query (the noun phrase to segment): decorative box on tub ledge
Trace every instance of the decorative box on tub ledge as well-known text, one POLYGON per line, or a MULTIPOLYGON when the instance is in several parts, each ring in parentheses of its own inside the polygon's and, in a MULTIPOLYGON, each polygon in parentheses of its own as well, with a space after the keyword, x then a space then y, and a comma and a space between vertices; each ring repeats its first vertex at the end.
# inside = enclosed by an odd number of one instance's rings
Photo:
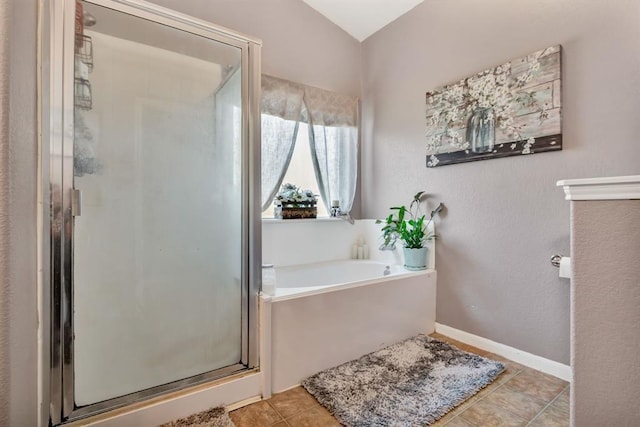
POLYGON ((298 219, 313 218, 317 218, 317 206, 314 204, 299 204, 297 205, 291 205, 277 206, 275 210, 275 217, 283 219, 298 219))

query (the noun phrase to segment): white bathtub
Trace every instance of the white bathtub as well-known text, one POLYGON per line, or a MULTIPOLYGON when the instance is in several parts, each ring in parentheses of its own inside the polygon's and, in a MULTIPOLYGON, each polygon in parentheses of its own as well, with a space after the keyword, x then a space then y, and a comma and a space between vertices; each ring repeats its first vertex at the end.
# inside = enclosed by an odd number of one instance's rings
POLYGON ((297 385, 306 377, 420 333, 431 333, 435 329, 436 271, 432 270, 413 272, 406 271, 402 266, 390 265, 391 275, 382 275, 387 264, 374 261, 359 261, 345 260, 276 268, 277 287, 275 296, 261 296, 262 347, 261 366, 265 374, 264 396, 269 397, 269 391, 279 392, 297 385))
POLYGON ((410 272, 398 265, 389 265, 380 262, 368 260, 339 260, 333 261, 282 267, 276 267, 276 292, 271 301, 279 301, 346 289, 392 280, 397 280, 399 276, 413 276, 425 274, 421 272, 410 272), (384 273, 388 266, 390 274, 385 276, 384 273))

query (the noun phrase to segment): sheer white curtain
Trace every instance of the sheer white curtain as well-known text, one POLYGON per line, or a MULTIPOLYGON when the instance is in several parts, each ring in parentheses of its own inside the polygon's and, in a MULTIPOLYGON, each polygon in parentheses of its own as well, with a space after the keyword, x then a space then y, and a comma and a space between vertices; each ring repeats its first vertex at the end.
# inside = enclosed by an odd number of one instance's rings
POLYGON ((296 140, 299 121, 307 122, 309 126, 309 137, 315 174, 322 198, 326 206, 331 206, 332 200, 339 200, 341 211, 348 214, 352 207, 356 189, 358 157, 358 98, 352 97, 264 75, 262 79, 263 92, 262 99, 262 207, 263 211, 268 208, 279 188, 290 162, 296 140))
POLYGON ((262 114, 261 118, 262 132, 261 188, 262 194, 262 211, 266 210, 272 202, 281 184, 291 159, 297 135, 298 125, 301 115, 304 91, 300 86, 292 82, 264 75, 262 75, 262 114))
POLYGON ((262 211, 268 209, 274 198, 282 182, 290 163, 293 152, 298 130, 298 121, 287 120, 277 117, 269 115, 263 113, 261 118, 262 134, 262 153, 261 170, 262 181, 261 185, 262 197, 261 201, 262 205, 262 211))
POLYGON ((308 117, 310 134, 310 141, 315 172, 321 195, 326 205, 330 207, 333 200, 338 200, 342 213, 349 213, 352 207, 356 189, 358 162, 358 98, 310 87, 305 87, 305 94, 304 99, 308 117))
POLYGON ((309 138, 312 149, 312 157, 316 179, 318 183, 321 195, 326 206, 331 206, 332 200, 338 200, 340 208, 343 213, 349 213, 352 207, 356 189, 358 156, 357 137, 357 128, 343 126, 339 127, 333 126, 314 125, 309 127, 309 138))

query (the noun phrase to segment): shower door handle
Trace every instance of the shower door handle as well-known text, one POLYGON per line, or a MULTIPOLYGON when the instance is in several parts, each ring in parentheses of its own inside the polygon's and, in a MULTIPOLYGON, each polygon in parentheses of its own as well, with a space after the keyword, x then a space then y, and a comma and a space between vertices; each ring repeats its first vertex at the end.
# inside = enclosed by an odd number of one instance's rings
POLYGON ((550 260, 550 262, 554 267, 559 268, 560 266, 561 259, 563 258, 563 255, 559 255, 557 254, 553 256, 552 256, 550 260))
POLYGON ((72 189, 71 192, 71 210, 72 216, 76 217, 81 215, 82 207, 82 194, 80 190, 76 189, 72 189))

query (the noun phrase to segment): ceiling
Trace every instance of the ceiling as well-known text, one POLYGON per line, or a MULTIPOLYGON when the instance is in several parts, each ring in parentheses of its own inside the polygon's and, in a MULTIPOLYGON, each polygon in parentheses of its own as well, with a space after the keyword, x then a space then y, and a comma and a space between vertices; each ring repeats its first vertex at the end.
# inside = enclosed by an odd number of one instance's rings
POLYGON ((424 1, 425 0, 302 0, 307 4, 319 12, 359 41, 362 41, 402 15, 424 1))

